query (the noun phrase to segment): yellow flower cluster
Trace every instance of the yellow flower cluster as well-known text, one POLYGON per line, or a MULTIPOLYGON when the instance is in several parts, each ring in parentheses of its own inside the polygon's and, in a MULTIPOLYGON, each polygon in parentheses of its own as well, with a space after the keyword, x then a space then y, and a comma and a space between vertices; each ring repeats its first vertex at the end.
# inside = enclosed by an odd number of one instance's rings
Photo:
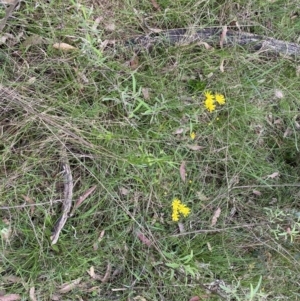
POLYGON ((209 91, 207 91, 204 93, 206 98, 204 103, 205 107, 209 112, 213 112, 216 108, 216 104, 217 102, 220 106, 221 105, 225 104, 225 99, 224 95, 219 93, 215 93, 214 95, 209 91))
POLYGON ((179 199, 175 198, 172 203, 172 221, 178 221, 179 219, 179 215, 181 214, 185 217, 187 217, 190 213, 190 208, 189 208, 180 201, 179 199))

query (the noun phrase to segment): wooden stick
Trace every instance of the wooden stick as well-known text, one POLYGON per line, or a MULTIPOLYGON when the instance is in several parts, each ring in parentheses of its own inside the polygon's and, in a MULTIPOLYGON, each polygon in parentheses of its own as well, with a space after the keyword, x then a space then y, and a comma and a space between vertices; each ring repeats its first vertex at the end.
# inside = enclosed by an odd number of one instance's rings
POLYGON ((73 180, 71 170, 66 156, 65 156, 63 165, 64 171, 64 181, 65 179, 64 188, 64 194, 63 209, 63 213, 61 217, 59 218, 54 227, 53 233, 51 237, 52 245, 56 244, 58 240, 60 233, 66 222, 69 216, 69 213, 71 209, 72 204, 73 190, 73 180))
POLYGON ((7 21, 12 14, 14 10, 19 3, 19 0, 14 0, 6 9, 4 18, 0 21, 0 33, 3 30, 7 22, 7 21))
POLYGON ((69 216, 72 217, 74 215, 75 211, 83 202, 90 194, 94 192, 94 190, 98 187, 95 185, 93 186, 87 190, 84 194, 80 196, 73 207, 73 208, 69 216))

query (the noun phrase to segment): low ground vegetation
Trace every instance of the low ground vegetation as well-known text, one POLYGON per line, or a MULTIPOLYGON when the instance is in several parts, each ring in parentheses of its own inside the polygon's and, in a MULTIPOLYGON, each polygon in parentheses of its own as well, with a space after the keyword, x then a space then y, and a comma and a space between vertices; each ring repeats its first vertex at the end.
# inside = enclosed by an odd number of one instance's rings
MULTIPOLYGON (((186 1, 182 0, 132 1, 30 1, 21 2, 8 20, 0 36, 0 143, 1 169, 0 195, 1 233, 0 300, 253 300, 299 300, 300 249, 299 245, 300 217, 299 198, 300 176, 299 142, 300 119, 299 112, 299 58, 290 58, 263 52, 252 52, 241 47, 209 48, 202 45, 159 47, 151 52, 143 51, 137 55, 131 50, 113 43, 160 29, 219 26, 238 23, 243 30, 298 43, 300 25, 298 1, 186 1), (66 165, 71 169, 73 204, 80 202, 62 228, 56 245, 50 241, 62 212, 66 186, 66 165), (218 98, 220 103, 207 101, 209 97, 218 98)), ((0 6, 0 17, 4 17, 4 7, 0 6)))

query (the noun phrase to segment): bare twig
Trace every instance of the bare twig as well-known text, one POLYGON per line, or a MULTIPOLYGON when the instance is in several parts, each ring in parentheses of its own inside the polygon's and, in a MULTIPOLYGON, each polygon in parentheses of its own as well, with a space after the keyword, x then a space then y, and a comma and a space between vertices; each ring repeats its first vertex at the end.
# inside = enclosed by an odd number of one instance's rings
POLYGON ((229 190, 240 189, 257 188, 265 188, 282 187, 300 187, 300 183, 291 184, 289 183, 286 183, 282 184, 273 184, 267 185, 269 184, 263 185, 259 185, 261 184, 255 185, 251 185, 235 186, 233 187, 229 190))
POLYGON ((3 30, 7 22, 7 21, 12 14, 17 5, 18 5, 19 1, 20 0, 16 0, 12 1, 10 5, 6 8, 5 15, 5 16, 0 22, 0 33, 3 30))
POLYGON ((31 207, 39 206, 44 205, 52 205, 54 203, 62 202, 62 200, 58 199, 60 200, 57 200, 46 202, 31 204, 26 204, 11 206, 4 206, 0 207, 0 210, 8 210, 20 208, 31 207))
MULTIPOLYGON (((30 197, 23 195, 22 194, 23 199, 30 204, 34 205, 35 203, 30 197)), ((30 209, 31 213, 31 215, 33 215, 35 210, 35 208, 33 205, 30 209)))
POLYGON ((209 229, 197 230, 188 232, 180 233, 172 235, 169 236, 174 237, 175 237, 192 234, 209 233, 217 233, 231 230, 235 229, 246 228, 254 227, 263 225, 266 223, 253 223, 251 224, 247 224, 230 227, 219 229, 209 229))
POLYGON ((106 272, 104 276, 101 280, 102 283, 105 283, 109 281, 111 273, 112 268, 110 263, 108 263, 107 266, 106 272))
POLYGON ((74 215, 75 211, 82 203, 91 193, 93 193, 97 186, 96 185, 90 188, 82 195, 78 198, 70 214, 70 218, 71 217, 74 215))
POLYGON ((157 11, 161 11, 160 5, 158 4, 156 0, 151 0, 152 5, 157 11))
POLYGON ((226 25, 222 27, 222 32, 220 38, 220 48, 223 48, 223 45, 225 41, 226 37, 227 30, 227 26, 226 25))
POLYGON ((66 156, 65 156, 63 165, 64 171, 64 181, 65 179, 64 188, 64 195, 63 208, 63 212, 62 216, 58 219, 54 228, 53 234, 51 237, 52 245, 54 245, 58 240, 60 233, 66 222, 67 221, 72 204, 73 188, 73 180, 71 170, 66 156))

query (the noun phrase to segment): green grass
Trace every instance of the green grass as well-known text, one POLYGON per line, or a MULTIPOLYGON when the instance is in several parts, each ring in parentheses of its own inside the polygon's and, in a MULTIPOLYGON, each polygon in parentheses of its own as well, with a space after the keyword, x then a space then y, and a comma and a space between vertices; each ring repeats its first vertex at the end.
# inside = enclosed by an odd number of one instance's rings
POLYGON ((124 40, 147 32, 143 17, 149 27, 165 29, 192 26, 220 26, 237 20, 245 30, 289 41, 297 41, 300 21, 296 11, 297 1, 239 1, 239 5, 224 1, 158 1, 161 11, 155 10, 150 1, 106 1, 25 1, 10 19, 4 30, 11 35, 0 46, 0 154, 1 158, 0 207, 1 252, 0 281, 0 294, 17 294, 28 301, 30 288, 34 287, 37 300, 154 300, 188 300, 195 295, 207 300, 299 300, 300 251, 299 246, 299 177, 300 171, 299 148, 299 91, 298 58, 291 59, 264 53, 258 54, 239 47, 209 50, 195 45, 169 47, 139 54, 137 70, 127 66, 134 53, 121 47, 113 51, 103 51, 100 44, 106 40, 124 40), (68 220, 56 245, 52 246, 50 238, 53 227, 60 216, 64 187, 62 152, 66 151, 74 181, 74 202, 92 186, 98 186, 68 220), (180 220, 185 232, 180 233, 178 223, 171 221, 171 203, 176 196, 191 209, 191 215, 180 220), (222 93, 226 98, 226 104, 210 114, 203 105, 205 90, 222 93), (57 41, 73 45, 79 50, 66 52, 51 47, 57 41), (92 278, 87 272, 93 266, 97 276, 103 277, 109 265, 112 270, 107 281, 92 278), (60 291, 61 286, 79 278, 81 283, 64 295, 60 291), (217 207, 222 210, 215 227, 210 224, 217 207), (179 169, 184 160, 186 165, 186 182, 182 181, 179 169), (139 239, 141 232, 152 242, 150 247, 139 239), (37 205, 24 207, 25 197, 37 205), (212 284, 218 280, 224 286, 214 290, 212 284), (200 151, 191 150, 190 145, 202 146, 200 151), (97 28, 93 27, 98 16, 102 18, 97 28), (142 89, 147 89, 150 97, 146 100, 142 89), (275 96, 277 89, 282 92, 283 98, 275 96), (192 132, 197 133, 194 141, 189 137, 192 132), (225 72, 219 70, 223 59, 225 72), (276 172, 280 173, 276 178, 269 177, 276 172))

